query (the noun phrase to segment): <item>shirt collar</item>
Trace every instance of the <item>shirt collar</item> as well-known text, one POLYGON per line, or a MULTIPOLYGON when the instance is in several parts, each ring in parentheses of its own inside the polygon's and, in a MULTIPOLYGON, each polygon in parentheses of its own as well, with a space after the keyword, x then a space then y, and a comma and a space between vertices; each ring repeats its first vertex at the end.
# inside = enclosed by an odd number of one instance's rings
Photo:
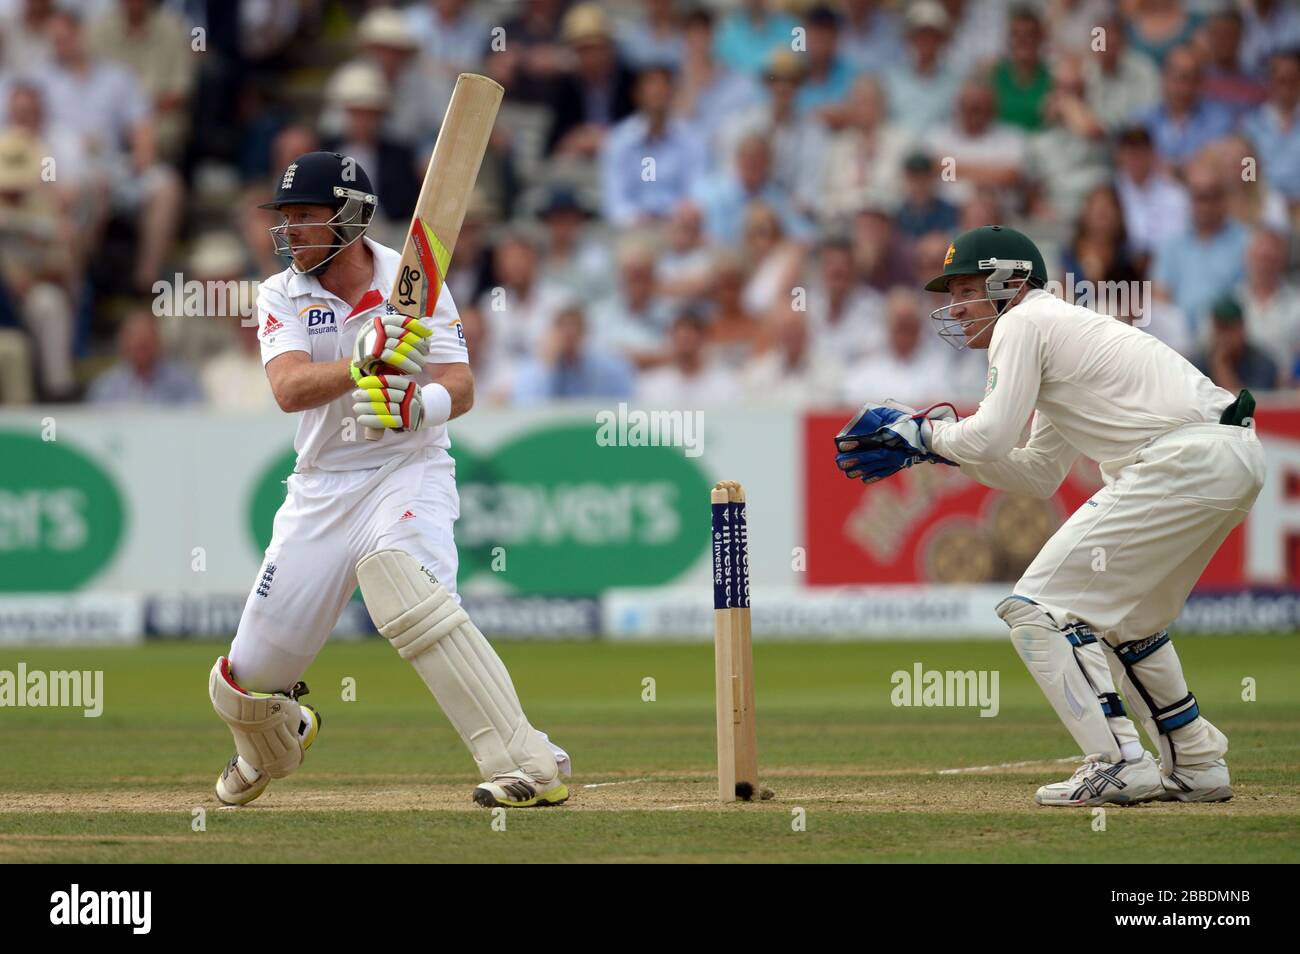
MULTIPOLYGON (((373 270, 371 288, 376 288, 386 295, 391 288, 395 278, 400 255, 366 236, 361 239, 372 252, 373 270)), ((290 266, 290 276, 286 284, 286 290, 291 297, 306 296, 320 298, 337 296, 323 288, 317 276, 293 271, 290 266)))

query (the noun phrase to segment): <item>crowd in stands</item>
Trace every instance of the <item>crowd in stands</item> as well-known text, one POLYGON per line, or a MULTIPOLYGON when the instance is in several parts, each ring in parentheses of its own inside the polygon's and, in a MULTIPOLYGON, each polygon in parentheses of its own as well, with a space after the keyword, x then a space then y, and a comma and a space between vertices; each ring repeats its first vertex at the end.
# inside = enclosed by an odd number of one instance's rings
POLYGON ((318 148, 355 156, 380 196, 371 237, 399 249, 457 73, 473 70, 497 78, 507 93, 447 282, 460 310, 481 406, 528 406, 565 399, 624 399, 673 408, 736 402, 833 407, 888 397, 911 404, 978 402, 986 379, 983 354, 953 350, 935 335, 928 313, 943 302, 923 290, 958 230, 998 222, 1025 230, 1045 252, 1054 291, 1156 334, 1226 388, 1288 389, 1300 374, 1300 7, 1287 0, 604 0, 427 0, 395 5, 334 0, 0 0, 0 401, 205 402, 216 407, 275 410, 260 364, 251 284, 283 269, 267 232, 278 216, 259 208, 292 158, 318 148), (175 286, 192 281, 219 290, 189 309, 175 286))

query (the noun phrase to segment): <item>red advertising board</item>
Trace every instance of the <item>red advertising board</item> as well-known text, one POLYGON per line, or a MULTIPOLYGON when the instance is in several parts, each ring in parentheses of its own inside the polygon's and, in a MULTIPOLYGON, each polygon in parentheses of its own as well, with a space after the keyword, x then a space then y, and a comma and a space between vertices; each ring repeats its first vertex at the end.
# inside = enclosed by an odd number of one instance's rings
MULTIPOLYGON (((804 505, 808 584, 821 586, 874 583, 1016 581, 1042 544, 1062 521, 1102 485, 1095 464, 1080 461, 1051 500, 1040 500, 991 490, 964 476, 959 468, 942 465, 917 466, 869 486, 845 478, 834 466, 833 437, 854 412, 807 414, 804 423, 804 505)), ((1260 586, 1300 588, 1300 405, 1262 401, 1255 420, 1268 457, 1269 479, 1247 521, 1230 535, 1201 578, 1198 588, 1218 590, 1260 586)))

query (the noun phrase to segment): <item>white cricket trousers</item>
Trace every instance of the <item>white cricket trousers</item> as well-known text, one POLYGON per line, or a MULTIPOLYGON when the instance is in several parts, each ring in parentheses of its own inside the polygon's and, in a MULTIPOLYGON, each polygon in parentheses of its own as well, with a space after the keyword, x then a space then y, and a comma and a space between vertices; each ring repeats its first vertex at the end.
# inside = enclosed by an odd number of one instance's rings
POLYGON ((1108 665, 1120 690, 1166 758, 1189 764, 1215 759, 1226 753, 1227 741, 1200 713, 1167 632, 1205 568, 1230 531, 1245 519, 1266 478, 1263 450, 1254 429, 1213 423, 1183 426, 1147 444, 1115 480, 1080 507, 1050 539, 1016 585, 1015 593, 1039 603, 1064 625, 1083 623, 1107 646, 1108 665))
POLYGON ((320 651, 357 586, 355 567, 360 558, 375 549, 393 547, 411 553, 455 598, 458 560, 452 529, 460 511, 452 458, 441 448, 425 448, 376 468, 355 471, 295 473, 288 478, 286 499, 276 514, 272 536, 259 576, 250 593, 228 657, 235 677, 243 688, 255 691, 284 691, 296 683, 320 651))
POLYGON ((1243 520, 1261 489, 1265 473, 1264 453, 1253 428, 1214 424, 1185 425, 1153 441, 1139 452, 1137 461, 1121 470, 1116 480, 1087 501, 1053 535, 1023 575, 1014 591, 1047 607, 1059 619, 1086 621, 1096 635, 1118 645, 1166 629, 1175 620, 1196 581, 1229 532, 1243 520))

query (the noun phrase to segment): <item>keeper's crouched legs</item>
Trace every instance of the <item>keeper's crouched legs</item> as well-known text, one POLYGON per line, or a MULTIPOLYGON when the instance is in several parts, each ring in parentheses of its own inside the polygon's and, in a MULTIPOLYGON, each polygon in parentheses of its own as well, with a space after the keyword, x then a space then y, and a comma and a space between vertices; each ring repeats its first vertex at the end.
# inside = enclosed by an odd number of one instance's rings
POLYGON ((379 631, 417 671, 473 755, 485 782, 504 775, 525 774, 543 790, 557 781, 559 774, 556 759, 544 736, 527 721, 505 665, 456 600, 415 558, 403 550, 387 549, 370 552, 357 563, 357 576, 367 608, 379 631))
POLYGON ((1062 627, 1041 605, 1024 597, 1012 596, 1001 602, 995 611, 1009 625, 1011 642, 1084 755, 1096 755, 1108 762, 1121 762, 1127 757, 1140 757, 1141 748, 1136 728, 1126 715, 1112 678, 1105 654, 1095 635, 1085 626, 1078 624, 1062 627), (1128 752, 1122 751, 1128 742, 1128 752))

